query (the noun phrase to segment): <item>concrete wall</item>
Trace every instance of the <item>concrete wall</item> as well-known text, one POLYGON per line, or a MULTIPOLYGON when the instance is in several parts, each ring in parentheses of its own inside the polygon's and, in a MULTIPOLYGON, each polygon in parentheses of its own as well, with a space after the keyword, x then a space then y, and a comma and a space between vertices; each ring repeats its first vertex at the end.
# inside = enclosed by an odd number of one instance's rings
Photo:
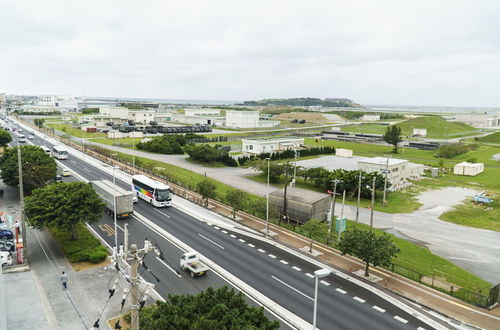
POLYGON ((226 127, 243 128, 254 128, 259 127, 259 111, 244 111, 226 110, 226 127))

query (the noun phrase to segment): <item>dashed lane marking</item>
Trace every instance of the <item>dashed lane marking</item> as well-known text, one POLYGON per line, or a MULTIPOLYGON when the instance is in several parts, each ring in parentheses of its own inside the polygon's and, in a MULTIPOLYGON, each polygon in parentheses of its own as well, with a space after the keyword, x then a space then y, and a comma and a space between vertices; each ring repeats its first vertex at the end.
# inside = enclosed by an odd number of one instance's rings
POLYGON ((230 237, 235 238, 237 237, 233 234, 230 234, 230 237))
POLYGON ((426 330, 426 329, 422 327, 418 327, 417 330, 426 330))
POLYGON ((221 229, 217 226, 214 226, 213 228, 218 229, 216 230, 221 229))
POLYGON ((300 268, 296 266, 292 266, 292 270, 293 269, 297 271, 301 271, 301 268, 300 268))
POLYGON ((160 213, 166 217, 170 219, 171 217, 167 214, 155 208, 154 210, 160 213))
POLYGON ((374 309, 382 313, 386 312, 385 311, 385 309, 383 309, 375 305, 376 306, 371 307, 374 309))
POLYGON ((226 230, 222 230, 221 232, 227 234, 228 232, 226 230))
POLYGON ((342 294, 346 294, 347 292, 339 288, 336 288, 336 291, 342 294))
POLYGON ((274 259, 278 258, 275 256, 276 255, 270 254, 268 256, 274 259))
POLYGON ((280 260, 280 263, 287 265, 288 263, 288 262, 284 260, 280 260))
POLYGON ((322 280, 319 282, 326 286, 330 286, 330 283, 323 280, 322 280))
POLYGON ((365 300, 356 296, 354 297, 353 298, 353 299, 361 303, 364 303, 365 301, 365 300))
POLYGON ((222 249, 224 249, 224 247, 210 239, 201 234, 198 233, 198 235, 208 241, 222 249))
POLYGON ((244 243, 246 241, 243 239, 237 239, 241 242, 244 243))
POLYGON ((266 251, 262 249, 258 249, 259 252, 263 253, 267 252, 266 251))
MULTIPOLYGON (((212 226, 213 226, 213 224, 206 222, 207 225, 212 226)), ((218 229, 218 228, 217 227, 217 229, 218 229)))
POLYGON ((279 279, 274 276, 270 276, 277 281, 293 290, 298 293, 311 300, 312 301, 314 301, 314 299, 302 292, 288 284, 283 281, 279 279))
POLYGON ((403 323, 407 323, 408 321, 396 315, 395 317, 394 315, 394 319, 395 319, 403 323))
POLYGON ((314 278, 315 276, 309 273, 306 273, 305 275, 311 278, 314 278))
POLYGON ((256 246, 250 243, 246 244, 250 247, 254 248, 256 246))

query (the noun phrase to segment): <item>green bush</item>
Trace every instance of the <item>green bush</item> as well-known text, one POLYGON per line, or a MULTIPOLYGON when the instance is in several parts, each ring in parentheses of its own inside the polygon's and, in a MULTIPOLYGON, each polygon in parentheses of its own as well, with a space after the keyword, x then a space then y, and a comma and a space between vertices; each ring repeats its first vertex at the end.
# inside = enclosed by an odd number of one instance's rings
POLYGON ((439 158, 452 158, 459 155, 463 154, 471 150, 477 149, 479 145, 475 144, 467 144, 469 145, 461 144, 453 144, 451 145, 445 145, 440 147, 437 151, 437 152, 435 156, 439 158))
POLYGON ((65 254, 70 262, 85 262, 98 263, 106 259, 108 254, 106 249, 96 237, 92 235, 90 231, 83 225, 82 225, 77 228, 78 236, 78 240, 71 240, 70 234, 65 231, 54 229, 49 229, 55 239, 61 246, 65 254))

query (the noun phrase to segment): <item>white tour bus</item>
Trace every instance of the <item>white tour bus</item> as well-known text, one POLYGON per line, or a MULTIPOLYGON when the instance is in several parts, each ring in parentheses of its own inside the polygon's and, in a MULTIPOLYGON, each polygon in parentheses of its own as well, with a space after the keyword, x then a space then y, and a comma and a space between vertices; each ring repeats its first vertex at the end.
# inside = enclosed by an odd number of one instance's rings
POLYGON ((21 143, 25 143, 26 141, 26 137, 24 136, 26 135, 20 134, 18 136, 18 142, 21 143))
POLYGON ((67 159, 68 157, 68 150, 63 146, 57 145, 52 148, 52 156, 57 159, 67 159))
POLYGON ((171 205, 172 197, 173 194, 169 186, 163 183, 153 180, 146 176, 142 175, 134 175, 132 178, 132 190, 135 195, 140 198, 148 202, 152 205, 156 207, 165 207, 171 205))
POLYGON ((40 146, 41 150, 42 148, 43 150, 46 154, 51 155, 51 152, 49 148, 45 146, 40 146))

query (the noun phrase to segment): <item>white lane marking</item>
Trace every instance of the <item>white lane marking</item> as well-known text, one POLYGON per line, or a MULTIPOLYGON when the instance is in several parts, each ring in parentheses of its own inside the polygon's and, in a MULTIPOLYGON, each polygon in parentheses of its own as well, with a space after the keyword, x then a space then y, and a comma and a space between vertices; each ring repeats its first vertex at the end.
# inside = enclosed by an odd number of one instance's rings
POLYGON ((181 276, 177 271, 172 268, 166 263, 162 260, 160 258, 156 257, 156 259, 160 262, 166 267, 170 270, 177 276, 180 278, 181 276))
POLYGON ((217 226, 214 226, 213 228, 218 229, 216 230, 221 229, 217 226))
POLYGON ((422 327, 418 327, 417 330, 426 330, 426 329, 422 327))
POLYGON ((208 241, 222 249, 224 249, 224 247, 210 239, 201 234, 198 233, 198 235, 208 241))
POLYGON ((227 234, 228 232, 226 230, 222 230, 221 232, 227 234))
POLYGON ((305 275, 311 278, 314 278, 315 276, 309 273, 306 273, 305 275))
POLYGON ((246 241, 243 239, 237 239, 241 242, 244 243, 246 241))
POLYGON ((394 319, 395 319, 403 323, 407 323, 408 321, 396 315, 395 317, 394 315, 394 319))
POLYGON ((292 266, 292 270, 293 269, 297 271, 301 271, 301 268, 300 268, 296 266, 292 266))
POLYGON ((364 303, 365 301, 365 300, 356 296, 354 297, 353 298, 353 299, 361 303, 364 303))
POLYGON ((248 243, 248 247, 249 246, 253 248, 256 246, 250 243, 248 243))
POLYGON ((206 222, 207 225, 212 226, 213 226, 213 224, 206 222))
POLYGON ((154 210, 160 213, 166 217, 169 218, 171 218, 169 215, 155 208, 154 209, 154 210))
POLYGON ((323 280, 322 280, 319 282, 326 286, 330 286, 330 283, 323 280))
POLYGON ((339 288, 336 288, 336 291, 342 294, 346 294, 347 292, 339 288))
POLYGON ((302 292, 288 284, 283 281, 279 279, 274 276, 271 275, 272 278, 286 286, 300 294, 309 299, 312 301, 314 301, 314 299, 302 292))
POLYGON ((288 262, 284 260, 280 260, 281 263, 287 265, 288 263, 288 262))
POLYGON ((258 249, 259 252, 264 253, 265 253, 265 250, 261 249, 258 249))
POLYGON ((376 306, 371 307, 374 309, 382 313, 386 312, 385 311, 385 309, 383 309, 375 305, 376 306))
POLYGON ((276 255, 270 254, 268 256, 274 259, 278 258, 275 256, 276 255))
POLYGON ((230 234, 230 237, 235 238, 237 237, 233 234, 230 234))
POLYGON ((90 173, 92 173, 90 170, 85 167, 83 167, 84 170, 90 173))

